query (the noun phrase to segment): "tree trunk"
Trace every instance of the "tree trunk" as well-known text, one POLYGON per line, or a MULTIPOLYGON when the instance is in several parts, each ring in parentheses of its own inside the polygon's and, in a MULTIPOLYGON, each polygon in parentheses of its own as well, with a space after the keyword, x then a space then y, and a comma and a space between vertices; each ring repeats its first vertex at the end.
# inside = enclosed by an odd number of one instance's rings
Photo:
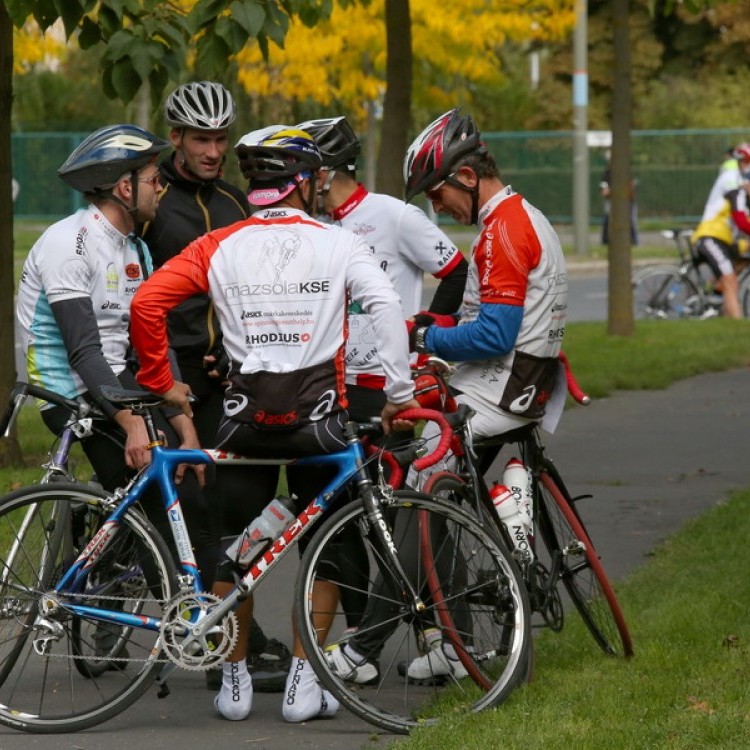
POLYGON ((631 244, 630 225, 631 181, 631 127, 632 117, 631 58, 628 19, 629 0, 612 0, 614 53, 612 129, 613 138, 610 168, 611 188, 611 204, 609 222, 608 335, 631 336, 634 331, 631 278, 631 244))
POLYGON ((377 166, 376 191, 403 198, 404 191, 402 164, 407 145, 407 137, 410 115, 412 76, 412 55, 410 9, 408 0, 385 0, 385 18, 387 42, 386 91, 384 99, 382 130, 377 166))
MULTIPOLYGON (((0 416, 3 412, 16 378, 15 365, 14 316, 13 213, 11 183, 12 177, 10 128, 11 124, 13 55, 13 43, 12 24, 4 2, 0 2, 0 351, 3 355, 0 359, 0 416)), ((0 466, 6 466, 20 460, 20 451, 15 435, 6 439, 0 436, 0 466)))

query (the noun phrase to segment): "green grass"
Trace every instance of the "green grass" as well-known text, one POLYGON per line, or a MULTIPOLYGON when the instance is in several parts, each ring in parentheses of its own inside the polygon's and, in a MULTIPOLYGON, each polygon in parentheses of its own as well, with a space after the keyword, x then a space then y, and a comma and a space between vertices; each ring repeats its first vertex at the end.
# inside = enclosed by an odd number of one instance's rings
POLYGON ((750 746, 750 621, 746 615, 750 598, 750 578, 745 574, 750 562, 750 492, 739 492, 723 505, 686 525, 683 531, 658 547, 650 561, 616 589, 630 625, 636 656, 630 660, 607 659, 598 651, 578 618, 569 618, 561 634, 543 633, 536 641, 536 673, 532 683, 516 691, 501 708, 478 715, 449 717, 438 726, 416 730, 409 739, 388 745, 403 750, 501 747, 509 750, 533 748, 548 750, 656 750, 742 750, 750 746))
POLYGON ((564 348, 583 387, 592 397, 603 397, 617 390, 662 389, 674 382, 700 373, 718 371, 750 365, 750 320, 734 320, 723 318, 715 318, 702 321, 692 320, 664 321, 638 321, 634 337, 606 336, 606 323, 575 323, 567 326, 564 348))

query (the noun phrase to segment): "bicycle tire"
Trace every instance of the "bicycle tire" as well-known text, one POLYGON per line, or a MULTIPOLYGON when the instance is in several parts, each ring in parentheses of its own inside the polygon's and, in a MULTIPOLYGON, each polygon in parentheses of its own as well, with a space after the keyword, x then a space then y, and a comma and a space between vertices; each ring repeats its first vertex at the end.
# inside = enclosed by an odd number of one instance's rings
MULTIPOLYGON (((131 655, 118 670, 109 670, 100 675, 81 676, 75 662, 73 623, 78 619, 89 621, 87 617, 74 614, 65 604, 76 602, 96 606, 96 598, 89 601, 85 587, 74 594, 49 595, 54 585, 70 562, 62 554, 67 545, 59 545, 52 566, 53 575, 44 588, 38 587, 39 549, 52 548, 51 536, 56 532, 53 510, 68 505, 70 513, 83 507, 98 515, 107 495, 89 486, 66 482, 26 488, 11 493, 0 500, 0 568, 7 566, 7 576, 0 591, 0 669, 8 664, 0 689, 0 724, 31 733, 57 733, 81 731, 104 722, 125 710, 149 688, 160 666, 159 632, 137 629, 130 634, 127 645, 131 655), (35 514, 19 542, 17 525, 32 506, 35 514), (44 615, 33 619, 16 617, 17 612, 27 613, 32 610, 44 615), (14 542, 22 545, 20 553, 8 554, 14 542), (51 637, 45 645, 43 636, 51 637)), ((115 539, 122 533, 138 548, 143 569, 148 572, 148 601, 144 602, 143 614, 160 617, 164 602, 178 591, 174 563, 165 542, 138 511, 131 509, 125 514, 115 539)), ((107 576, 108 555, 100 553, 92 556, 89 580, 104 580, 107 576)), ((70 524, 67 519, 63 525, 64 534, 70 532, 70 524)), ((113 595, 113 603, 109 608, 116 609, 118 599, 113 595)), ((122 607, 129 606, 122 597, 122 607)))
MULTIPOLYGON (((54 522, 48 543, 42 545, 38 552, 40 558, 39 573, 35 585, 41 590, 48 588, 53 577, 54 563, 63 544, 68 519, 64 504, 57 509, 58 517, 54 522)), ((17 636, 8 638, 9 647, 7 657, 0 666, 0 684, 2 684, 12 670, 23 649, 32 625, 38 614, 38 601, 30 601, 24 616, 14 618, 18 632, 17 636)), ((32 524, 37 511, 36 506, 31 506, 27 510, 21 523, 14 543, 11 544, 8 556, 4 561, 0 578, 0 601, 5 601, 6 590, 10 594, 10 575, 17 557, 24 554, 26 533, 32 524)), ((0 631, 6 641, 6 630, 4 626, 0 631)))
POLYGON ((506 550, 481 528, 474 518, 458 508, 436 501, 421 493, 401 490, 384 503, 383 515, 393 521, 392 538, 409 579, 424 599, 425 611, 418 613, 411 611, 398 592, 404 592, 404 581, 394 581, 395 574, 383 562, 379 536, 361 504, 352 502, 325 521, 311 541, 303 557, 295 588, 295 609, 299 633, 306 654, 322 684, 348 709, 371 724, 392 732, 404 734, 417 725, 436 722, 447 711, 475 712, 500 704, 525 677, 530 643, 530 617, 526 593, 517 567, 506 550), (419 542, 413 532, 426 515, 433 535, 432 550, 439 560, 446 561, 448 549, 455 557, 457 546, 464 562, 452 583, 440 581, 453 600, 463 606, 463 627, 451 620, 451 628, 462 637, 461 650, 471 653, 490 683, 489 689, 480 688, 471 678, 420 681, 415 685, 407 672, 414 658, 421 656, 416 641, 428 628, 439 628, 445 642, 455 643, 438 616, 437 605, 431 599, 419 542), (335 583, 340 591, 360 586, 363 603, 370 595, 389 615, 368 626, 361 623, 358 635, 374 640, 380 653, 378 683, 368 686, 350 684, 333 670, 326 653, 331 646, 345 644, 350 636, 344 633, 353 617, 363 613, 316 608, 312 593, 317 579, 335 583), (351 558, 335 572, 326 562, 338 559, 337 541, 350 538, 356 532, 367 549, 367 563, 355 572, 351 558), (321 622, 329 623, 328 637, 319 642, 321 622), (410 534, 415 543, 407 547, 403 542, 410 534), (444 696, 450 708, 434 699, 444 696))
MULTIPOLYGON (((491 683, 484 671, 479 668, 471 653, 466 649, 458 628, 453 619, 453 611, 450 605, 450 595, 444 592, 433 562, 434 558, 429 534, 425 534, 425 528, 420 518, 420 541, 425 562, 424 567, 431 599, 435 605, 438 616, 444 628, 444 634, 452 644, 457 655, 469 675, 481 689, 490 690, 491 683)), ((471 487, 462 477, 449 471, 434 472, 426 481, 422 491, 441 502, 452 504, 461 507, 478 519, 484 531, 490 534, 500 546, 511 550, 504 529, 500 528, 499 520, 496 514, 489 515, 485 506, 478 498, 474 498, 471 487)), ((531 657, 531 646, 528 653, 531 657)))
POLYGON ((738 295, 743 316, 743 317, 750 318, 750 266, 742 270, 738 277, 738 295))
POLYGON ((632 641, 621 607, 588 534, 560 478, 544 468, 539 474, 538 487, 539 496, 536 508, 539 515, 537 525, 550 558, 550 570, 556 571, 577 610, 594 639, 603 651, 609 655, 629 657, 633 655, 632 641))
POLYGON ((656 266, 643 269, 632 278, 634 319, 671 319, 699 317, 705 312, 706 306, 705 296, 695 283, 676 266, 656 266))

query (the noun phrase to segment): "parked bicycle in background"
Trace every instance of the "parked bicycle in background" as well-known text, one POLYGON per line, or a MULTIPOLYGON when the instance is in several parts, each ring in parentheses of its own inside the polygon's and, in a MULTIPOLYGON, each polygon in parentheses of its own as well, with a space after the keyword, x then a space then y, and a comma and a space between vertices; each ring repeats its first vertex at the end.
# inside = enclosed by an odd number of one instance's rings
MULTIPOLYGON (((722 315, 724 300, 723 294, 716 289, 714 276, 705 260, 696 253, 692 240, 694 230, 685 227, 661 231, 662 236, 674 241, 678 255, 678 261, 673 264, 659 263, 636 270, 632 278, 634 314, 635 319, 704 319, 722 315)), ((750 317, 750 256, 742 255, 744 245, 740 244, 737 251, 738 283, 738 294, 743 317, 750 317)))

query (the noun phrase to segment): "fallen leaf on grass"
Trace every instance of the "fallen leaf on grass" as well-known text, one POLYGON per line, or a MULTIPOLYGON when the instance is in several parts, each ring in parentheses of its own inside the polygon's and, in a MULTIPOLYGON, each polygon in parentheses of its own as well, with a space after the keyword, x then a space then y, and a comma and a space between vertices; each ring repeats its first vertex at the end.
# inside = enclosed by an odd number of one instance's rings
POLYGON ((716 713, 715 709, 713 709, 707 701, 703 701, 694 696, 689 696, 688 699, 690 711, 691 710, 708 715, 712 715, 716 713))

